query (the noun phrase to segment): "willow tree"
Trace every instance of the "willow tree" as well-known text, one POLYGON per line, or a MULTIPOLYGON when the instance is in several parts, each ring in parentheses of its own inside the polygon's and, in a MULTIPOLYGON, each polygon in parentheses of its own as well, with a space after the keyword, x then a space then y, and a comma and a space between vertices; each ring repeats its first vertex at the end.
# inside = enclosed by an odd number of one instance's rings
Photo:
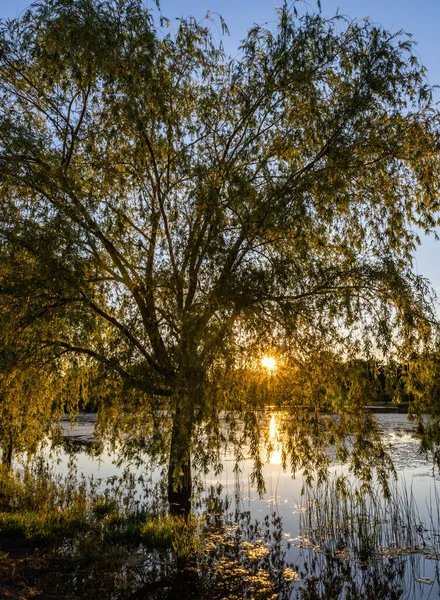
MULTIPOLYGON (((90 367, 84 368, 77 356, 73 363, 70 357, 62 358, 67 352, 55 346, 42 343, 42 339, 58 330, 65 332, 70 322, 63 318, 62 303, 56 302, 57 314, 52 314, 49 308, 47 270, 41 269, 38 260, 23 248, 8 246, 0 243, 0 311, 1 317, 0 340, 0 438, 1 462, 6 471, 11 471, 13 458, 18 459, 24 455, 28 458, 35 454, 49 438, 59 441, 61 432, 60 420, 64 412, 69 411, 76 414, 79 402, 89 389, 90 367)), ((54 273, 53 269, 50 274, 53 282, 54 273)))
MULTIPOLYGON (((352 415, 361 422, 362 387, 346 369, 347 357, 402 357, 419 350, 429 351, 433 320, 429 288, 412 270, 418 230, 431 231, 437 224, 439 168, 438 118, 424 74, 407 35, 391 33, 367 21, 351 21, 280 9, 277 29, 254 26, 243 41, 238 58, 231 60, 211 35, 209 25, 187 18, 162 31, 139 0, 50 0, 34 5, 18 19, 1 23, 0 104, 1 233, 4 244, 31 252, 44 276, 33 299, 35 328, 40 317, 64 320, 68 325, 39 336, 40 344, 95 363, 107 383, 122 400, 117 417, 125 411, 132 420, 132 436, 141 447, 146 426, 162 449, 168 440, 170 504, 188 508, 191 489, 191 461, 214 460, 224 432, 219 427, 219 411, 224 411, 238 448, 246 435, 259 465, 259 439, 251 411, 271 390, 279 392, 285 406, 310 407, 301 413, 307 434, 302 446, 291 443, 285 457, 295 469, 307 463, 307 453, 325 446, 317 410, 327 407, 342 414, 341 437, 350 432, 343 423, 352 415), (278 355, 279 373, 265 378, 256 362, 265 351, 278 355), (160 437, 156 421, 169 418, 168 438, 160 437), (241 431, 229 415, 245 411, 241 431)), ((354 470, 360 473, 365 466, 354 447, 354 470)), ((358 440, 368 458, 368 434, 358 440)), ((351 453, 337 438, 342 456, 351 453)))

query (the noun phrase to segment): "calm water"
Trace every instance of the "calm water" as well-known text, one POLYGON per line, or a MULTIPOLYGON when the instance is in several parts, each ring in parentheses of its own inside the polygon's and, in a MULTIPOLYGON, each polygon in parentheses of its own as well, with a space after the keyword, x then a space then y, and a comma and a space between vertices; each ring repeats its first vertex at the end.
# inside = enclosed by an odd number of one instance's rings
MULTIPOLYGON (((352 571, 344 571, 344 577, 362 580, 368 588, 370 578, 383 577, 386 581, 381 592, 366 597, 418 600, 432 599, 440 596, 439 574, 440 540, 438 517, 440 486, 439 479, 427 457, 418 453, 418 442, 413 436, 414 427, 403 414, 377 414, 376 416, 394 461, 398 476, 396 491, 411 509, 417 538, 417 552, 410 551, 403 543, 406 525, 400 525, 402 540, 390 530, 392 517, 387 513, 382 514, 380 526, 386 530, 381 552, 377 555, 375 576, 359 558, 346 561, 352 571)), ((328 559, 330 552, 338 551, 342 557, 344 551, 342 538, 329 538, 336 532, 321 531, 320 513, 311 513, 307 499, 300 494, 304 481, 300 472, 293 478, 281 468, 281 446, 276 442, 279 415, 267 415, 274 447, 263 469, 267 490, 262 499, 249 483, 253 463, 249 460, 242 461, 240 474, 234 472, 235 460, 227 452, 223 457, 223 472, 219 475, 202 476, 204 487, 220 482, 224 491, 232 500, 232 506, 250 512, 253 517, 261 522, 267 514, 275 512, 282 518, 285 540, 291 544, 287 555, 288 561, 300 567, 307 561, 309 571, 321 577, 322 581, 317 583, 317 590, 329 585, 328 578, 338 577, 338 563, 332 567, 333 571, 328 573, 328 559), (318 543, 319 534, 323 535, 318 543)), ((75 459, 78 472, 99 479, 102 489, 111 478, 121 475, 125 466, 117 466, 115 456, 105 451, 99 458, 91 458, 85 450, 77 452, 75 459)), ((88 415, 73 427, 66 421, 63 426, 65 436, 81 442, 88 442, 93 439, 94 415, 88 415)), ((57 472, 66 473, 69 462, 68 456, 59 450, 54 466, 57 472)), ((321 490, 314 490, 311 499, 315 507, 324 501, 321 490)), ((333 464, 330 469, 331 477, 345 471, 341 465, 333 464)), ((141 474, 141 470, 131 467, 135 475, 141 474)), ((302 581, 295 586, 295 598, 302 581)), ((160 476, 157 469, 153 474, 153 478, 160 476)))

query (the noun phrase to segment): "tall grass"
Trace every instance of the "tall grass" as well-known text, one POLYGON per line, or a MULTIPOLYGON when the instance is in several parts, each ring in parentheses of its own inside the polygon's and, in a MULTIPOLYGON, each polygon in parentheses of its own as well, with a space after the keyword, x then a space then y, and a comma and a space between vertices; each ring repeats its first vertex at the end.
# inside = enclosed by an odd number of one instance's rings
POLYGON ((306 488, 303 500, 303 511, 300 517, 300 530, 305 544, 320 552, 358 561, 364 563, 384 555, 390 556, 421 551, 426 544, 426 535, 429 530, 438 530, 440 511, 438 494, 436 498, 436 511, 430 511, 432 521, 428 530, 421 517, 411 488, 392 486, 389 499, 383 496, 379 489, 370 494, 365 494, 355 485, 342 487, 338 478, 327 481, 313 488, 306 488))
POLYGON ((432 560, 440 561, 440 496, 436 487, 427 501, 427 514, 422 518, 411 487, 395 484, 390 487, 390 497, 384 497, 379 490, 373 489, 371 494, 365 494, 359 485, 335 478, 314 487, 306 488, 302 500, 300 516, 300 534, 297 542, 300 548, 300 554, 296 568, 302 581, 297 588, 295 598, 301 600, 388 600, 425 598, 426 584, 436 583, 440 587, 439 564, 433 565, 432 560))

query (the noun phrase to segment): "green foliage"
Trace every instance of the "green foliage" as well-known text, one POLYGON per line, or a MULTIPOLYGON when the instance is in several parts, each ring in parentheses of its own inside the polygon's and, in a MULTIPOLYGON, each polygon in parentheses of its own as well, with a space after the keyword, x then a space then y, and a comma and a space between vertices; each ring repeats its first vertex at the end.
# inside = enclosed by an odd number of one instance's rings
POLYGON ((149 548, 171 548, 179 563, 186 564, 195 554, 201 550, 201 521, 199 517, 191 515, 187 519, 176 516, 166 516, 149 518, 140 528, 141 541, 149 548))
POLYGON ((33 471, 25 470, 21 476, 7 471, 2 471, 0 485, 0 529, 6 538, 10 536, 21 537, 32 542, 41 542, 50 543, 63 538, 76 535, 87 527, 86 516, 87 503, 85 486, 72 486, 68 483, 63 487, 53 479, 42 466, 33 471))
MULTIPOLYGON (((0 528, 2 549, 38 554, 37 547, 55 564, 51 567, 60 574, 60 585, 66 585, 70 577, 69 573, 79 568, 88 569, 99 563, 103 573, 108 569, 118 571, 142 542, 141 527, 145 521, 148 510, 144 504, 141 508, 129 490, 121 496, 116 489, 109 488, 99 493, 96 482, 79 479, 74 471, 70 471, 66 478, 57 477, 40 461, 24 471, 2 471, 0 482, 0 528)), ((79 580, 77 586, 81 588, 82 584, 79 580)))
POLYGON ((434 333, 433 293, 426 281, 413 273, 413 254, 418 241, 416 230, 433 231, 438 223, 439 187, 438 117, 425 76, 408 35, 391 33, 367 20, 356 21, 280 8, 276 30, 254 26, 242 43, 240 57, 232 61, 215 42, 206 23, 181 19, 170 33, 154 27, 151 12, 138 0, 47 0, 34 5, 15 20, 2 22, 0 38, 0 244, 9 261, 11 278, 1 278, 0 296, 13 303, 16 328, 29 334, 22 343, 37 355, 47 353, 64 381, 81 381, 76 394, 91 397, 101 412, 99 430, 127 440, 127 453, 138 444, 159 456, 170 453, 171 491, 182 488, 192 458, 197 464, 219 468, 218 450, 225 439, 236 446, 237 457, 246 442, 255 456, 254 480, 262 488, 258 427, 251 411, 270 400, 290 404, 298 432, 289 432, 300 444, 286 446, 285 460, 295 470, 307 464, 325 473, 326 430, 317 413, 332 410, 342 416, 329 438, 336 441, 340 457, 352 453, 353 472, 370 479, 366 458, 371 453, 383 476, 388 463, 371 419, 361 413, 371 383, 346 361, 374 357, 405 362, 415 353, 431 352, 434 333), (269 350, 279 357, 282 368, 270 378, 260 369, 257 358, 269 350), (363 427, 367 432, 350 449, 343 439, 363 427), (219 425, 219 411, 226 411, 231 433, 224 435, 219 425), (218 453, 206 452, 210 440, 218 453))

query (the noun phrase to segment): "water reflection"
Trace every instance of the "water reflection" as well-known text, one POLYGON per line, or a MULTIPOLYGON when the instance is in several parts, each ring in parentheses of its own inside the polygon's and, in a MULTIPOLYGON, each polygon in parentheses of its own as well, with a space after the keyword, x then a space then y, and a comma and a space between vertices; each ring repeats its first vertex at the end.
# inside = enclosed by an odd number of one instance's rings
POLYGON ((310 550, 302 555, 302 566, 299 572, 301 580, 291 600, 413 600, 419 596, 413 595, 414 585, 406 594, 405 587, 405 563, 403 559, 382 561, 360 567, 355 563, 342 560, 334 556, 324 556, 310 550))
MULTIPOLYGON (((294 480, 283 468, 283 415, 279 412, 261 416, 262 429, 268 434, 268 444, 261 449, 266 461, 263 470, 268 492, 260 498, 250 482, 252 463, 250 456, 242 461, 239 475, 233 467, 234 462, 232 454, 223 454, 223 472, 200 475, 205 489, 220 480, 225 494, 234 495, 234 490, 239 490, 240 509, 249 510, 252 518, 261 521, 274 510, 282 521, 284 530, 283 543, 286 547, 291 542, 287 557, 302 575, 300 582, 296 583, 293 598, 378 598, 403 598, 419 600, 437 596, 440 589, 437 574, 439 544, 438 523, 432 523, 438 509, 434 499, 440 495, 440 484, 433 475, 427 456, 418 453, 418 441, 413 434, 414 426, 408 423, 405 415, 376 415, 384 444, 390 449, 398 474, 397 488, 401 493, 400 500, 394 500, 395 513, 376 513, 372 522, 365 521, 366 509, 360 505, 358 511, 351 511, 349 503, 338 506, 335 498, 329 500, 327 508, 322 505, 323 499, 317 497, 308 506, 300 492, 304 482, 301 471, 294 480), (405 494, 410 494, 413 518, 412 541, 405 538, 399 546, 395 529, 380 529, 382 522, 389 527, 401 527, 400 532, 408 537, 410 530, 403 518, 405 514, 405 494), (307 519, 318 525, 307 530, 307 539, 311 540, 314 532, 313 546, 308 546, 304 539, 305 523, 307 519), (374 532, 377 538, 373 548, 371 537, 365 537, 365 533, 374 532), (418 528, 424 531, 424 539, 418 537, 418 528), (412 552, 402 550, 403 546, 412 547, 412 552), (321 511, 316 510, 317 502, 321 501, 321 511), (345 590, 345 596, 340 596, 341 590, 345 590), (361 545, 360 529, 363 537, 361 545), (434 550, 427 552, 428 547, 434 550)), ((115 464, 115 456, 110 453, 101 456, 99 464, 83 452, 79 452, 76 457, 81 471, 106 478, 121 473, 123 469, 115 464)), ((347 474, 348 468, 332 459, 328 470, 335 475, 347 474)), ((92 436, 93 426, 78 425, 77 433, 85 439, 87 426, 92 436)), ((61 472, 65 467, 61 464, 57 466, 61 472)), ((75 429, 68 434, 75 436, 75 429)))
POLYGON ((269 428, 269 437, 270 449, 269 458, 268 462, 273 465, 282 465, 282 447, 279 432, 279 428, 276 415, 272 414, 270 419, 269 428))

